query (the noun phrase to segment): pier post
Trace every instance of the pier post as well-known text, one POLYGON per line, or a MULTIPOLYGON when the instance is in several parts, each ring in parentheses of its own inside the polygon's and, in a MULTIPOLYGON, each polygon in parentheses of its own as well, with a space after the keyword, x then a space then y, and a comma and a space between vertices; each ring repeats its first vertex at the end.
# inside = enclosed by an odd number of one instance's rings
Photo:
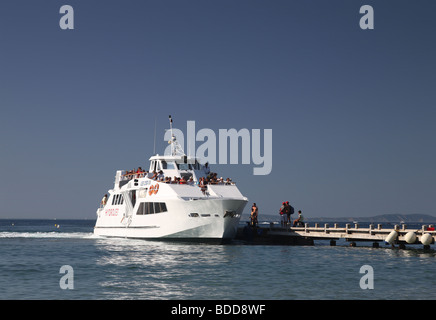
POLYGON ((349 228, 350 228, 350 224, 346 224, 345 227, 346 231, 345 229, 347 235, 348 234, 350 233, 349 228))
POLYGON ((378 230, 381 230, 382 228, 382 224, 378 224, 377 227, 378 230))

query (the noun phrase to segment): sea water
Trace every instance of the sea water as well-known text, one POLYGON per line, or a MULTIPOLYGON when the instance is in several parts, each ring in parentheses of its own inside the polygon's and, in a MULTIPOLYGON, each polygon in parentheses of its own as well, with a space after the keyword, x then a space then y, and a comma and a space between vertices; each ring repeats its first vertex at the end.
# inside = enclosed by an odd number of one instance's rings
POLYGON ((395 249, 383 245, 379 248, 373 248, 369 245, 350 247, 345 242, 331 248, 326 241, 315 241, 315 246, 251 245, 236 241, 225 245, 102 238, 93 235, 94 220, 0 220, 0 299, 184 299, 242 300, 322 299, 436 299, 436 255, 433 244, 430 250, 423 250, 421 245, 409 246, 405 250, 395 249), (372 281, 373 289, 361 287, 363 276, 365 281, 372 281), (361 273, 361 266, 371 266, 372 274, 361 273), (70 289, 62 285, 68 275, 70 289), (61 272, 62 266, 67 266, 71 272, 61 272))

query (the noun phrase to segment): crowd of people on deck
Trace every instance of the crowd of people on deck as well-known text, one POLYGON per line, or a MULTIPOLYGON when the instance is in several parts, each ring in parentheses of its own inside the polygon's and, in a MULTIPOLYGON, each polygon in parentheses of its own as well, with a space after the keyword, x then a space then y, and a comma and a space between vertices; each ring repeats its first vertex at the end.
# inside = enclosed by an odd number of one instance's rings
POLYGON ((200 177, 196 183, 191 175, 188 179, 183 176, 179 177, 175 176, 172 178, 168 176, 165 176, 163 170, 149 172, 149 171, 144 170, 140 167, 137 169, 130 170, 126 170, 122 177, 124 181, 125 180, 130 180, 134 178, 138 178, 147 177, 153 180, 170 184, 186 184, 190 185, 197 184, 205 194, 207 189, 206 185, 210 184, 212 185, 216 184, 223 185, 231 185, 235 183, 228 177, 225 181, 222 177, 218 178, 218 174, 214 172, 210 172, 210 168, 207 162, 203 168, 206 175, 205 177, 200 177))
POLYGON ((130 180, 134 178, 139 178, 144 177, 148 175, 148 171, 144 170, 140 167, 137 168, 139 169, 127 170, 126 170, 123 176, 123 179, 128 180, 130 180))

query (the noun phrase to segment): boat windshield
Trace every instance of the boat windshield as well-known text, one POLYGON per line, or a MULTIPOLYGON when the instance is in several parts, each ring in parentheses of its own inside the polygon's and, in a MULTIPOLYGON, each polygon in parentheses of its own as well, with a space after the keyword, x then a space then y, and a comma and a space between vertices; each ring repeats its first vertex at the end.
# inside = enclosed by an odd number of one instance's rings
POLYGON ((171 169, 169 170, 175 169, 175 164, 174 162, 170 162, 162 161, 162 169, 171 169))
POLYGON ((179 170, 192 170, 191 165, 187 163, 177 163, 177 166, 179 170))

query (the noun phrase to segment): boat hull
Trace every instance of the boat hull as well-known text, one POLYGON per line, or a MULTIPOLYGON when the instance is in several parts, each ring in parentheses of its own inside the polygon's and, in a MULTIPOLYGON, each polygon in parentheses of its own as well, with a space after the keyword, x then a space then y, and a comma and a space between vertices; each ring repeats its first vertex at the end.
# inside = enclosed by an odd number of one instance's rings
POLYGON ((117 237, 137 239, 185 240, 198 240, 202 241, 213 240, 229 240, 235 237, 242 212, 247 202, 247 199, 198 199, 196 200, 175 200, 166 202, 169 211, 157 214, 141 215, 133 215, 129 216, 122 212, 99 210, 96 225, 94 229, 94 234, 105 237, 117 237))

